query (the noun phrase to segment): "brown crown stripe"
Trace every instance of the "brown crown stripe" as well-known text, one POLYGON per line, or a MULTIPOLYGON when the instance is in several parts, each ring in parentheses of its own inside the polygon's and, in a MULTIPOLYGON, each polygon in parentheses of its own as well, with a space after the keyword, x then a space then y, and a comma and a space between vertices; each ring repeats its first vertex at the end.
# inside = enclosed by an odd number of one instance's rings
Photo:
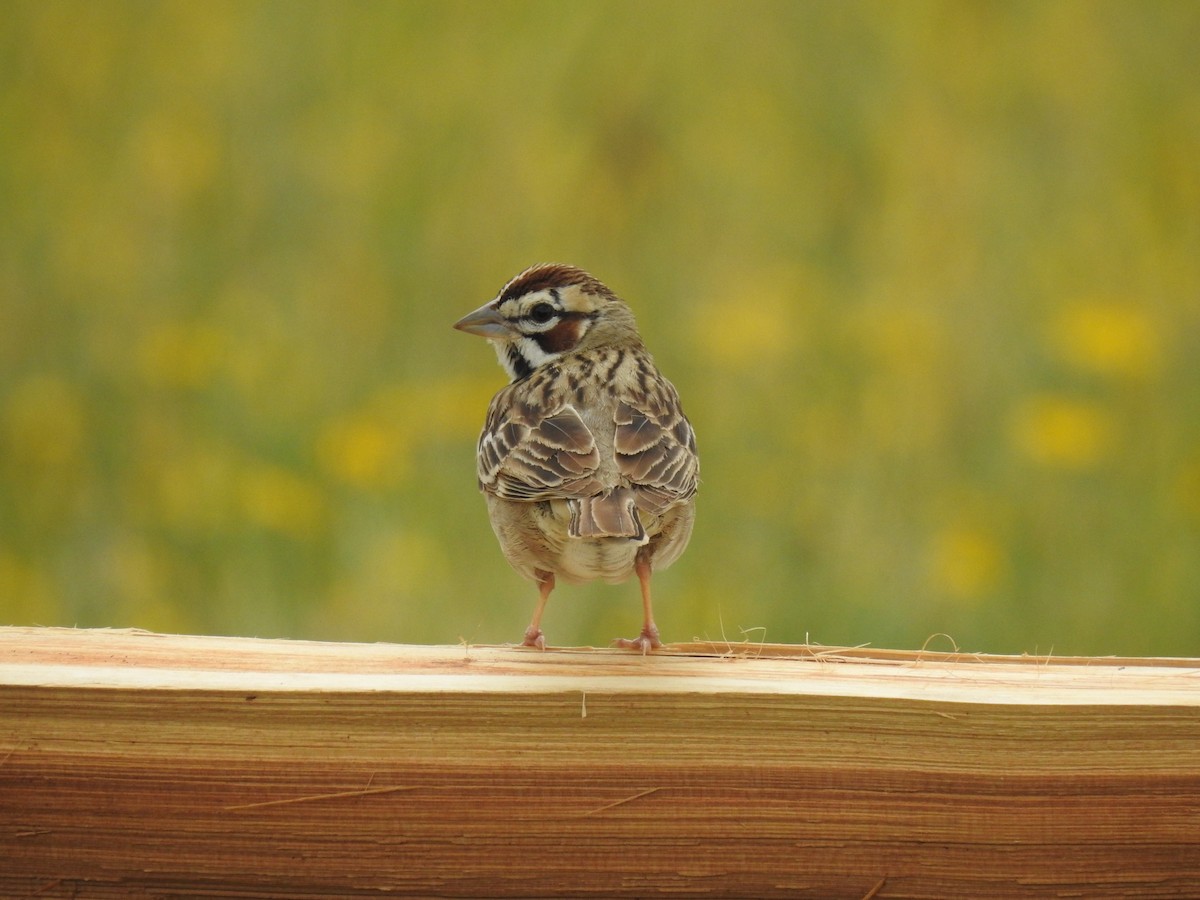
POLYGON ((500 302, 538 291, 555 289, 575 285, 579 285, 589 293, 608 298, 616 299, 611 290, 596 278, 585 271, 576 267, 564 264, 545 264, 529 268, 510 281, 503 289, 499 298, 500 302))

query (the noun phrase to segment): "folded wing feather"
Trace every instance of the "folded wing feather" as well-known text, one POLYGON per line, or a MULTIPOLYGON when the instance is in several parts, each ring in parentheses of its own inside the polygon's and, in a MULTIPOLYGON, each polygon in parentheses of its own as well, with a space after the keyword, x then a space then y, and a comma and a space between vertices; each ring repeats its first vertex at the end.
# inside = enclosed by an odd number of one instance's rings
POLYGON ((638 510, 657 515, 695 495, 699 477, 694 432, 672 397, 631 397, 616 404, 614 446, 618 470, 628 485, 606 486, 595 477, 601 461, 595 439, 573 406, 567 405, 544 417, 531 405, 501 403, 499 395, 494 401, 479 442, 478 473, 481 488, 505 499, 527 502, 566 498, 570 509, 569 535, 584 538, 624 538, 644 544, 648 539, 638 510))

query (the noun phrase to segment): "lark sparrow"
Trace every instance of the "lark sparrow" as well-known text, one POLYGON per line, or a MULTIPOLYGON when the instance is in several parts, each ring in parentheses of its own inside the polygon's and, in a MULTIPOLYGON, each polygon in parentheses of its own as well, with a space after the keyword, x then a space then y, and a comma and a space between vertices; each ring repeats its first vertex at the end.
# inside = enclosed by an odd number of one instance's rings
POLYGON ((676 389, 659 371, 640 338, 631 309, 598 279, 571 265, 548 264, 531 267, 508 282, 495 299, 459 320, 453 327, 489 339, 512 381, 493 397, 477 447, 478 483, 486 498, 491 523, 506 559, 520 574, 538 583, 539 599, 523 644, 545 649, 541 618, 557 578, 574 584, 599 578, 614 584, 636 573, 641 587, 645 623, 638 638, 616 640, 618 646, 646 651, 662 646, 652 613, 650 582, 652 571, 667 567, 683 552, 692 530, 699 469, 694 432, 682 410, 676 389))

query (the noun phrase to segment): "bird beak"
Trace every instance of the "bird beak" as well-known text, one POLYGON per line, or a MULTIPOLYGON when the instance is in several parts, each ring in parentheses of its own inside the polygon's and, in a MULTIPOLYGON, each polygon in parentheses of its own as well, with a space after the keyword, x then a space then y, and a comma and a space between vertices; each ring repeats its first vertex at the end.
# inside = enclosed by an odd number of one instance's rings
POLYGON ((470 313, 455 323, 453 328, 489 339, 502 339, 510 335, 510 328, 508 323, 489 303, 470 313))

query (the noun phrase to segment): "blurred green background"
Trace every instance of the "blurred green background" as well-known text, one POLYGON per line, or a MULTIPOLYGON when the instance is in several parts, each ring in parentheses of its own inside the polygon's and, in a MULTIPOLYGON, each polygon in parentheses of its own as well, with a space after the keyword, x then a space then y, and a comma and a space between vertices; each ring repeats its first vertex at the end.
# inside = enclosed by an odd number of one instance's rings
MULTIPOLYGON (((536 593, 503 562, 475 487, 474 442, 489 397, 505 380, 487 344, 449 328, 531 262, 568 261, 590 269, 630 301, 659 364, 679 387, 700 439, 704 478, 692 548, 655 582, 663 636, 922 647, 1001 652, 1200 655, 1200 4, 1192 2, 204 2, 16 2, 6 2, 0 38, 0 622, 403 642, 519 640, 536 593)), ((604 643, 639 628, 637 587, 561 587, 544 620, 551 643, 604 643)))

